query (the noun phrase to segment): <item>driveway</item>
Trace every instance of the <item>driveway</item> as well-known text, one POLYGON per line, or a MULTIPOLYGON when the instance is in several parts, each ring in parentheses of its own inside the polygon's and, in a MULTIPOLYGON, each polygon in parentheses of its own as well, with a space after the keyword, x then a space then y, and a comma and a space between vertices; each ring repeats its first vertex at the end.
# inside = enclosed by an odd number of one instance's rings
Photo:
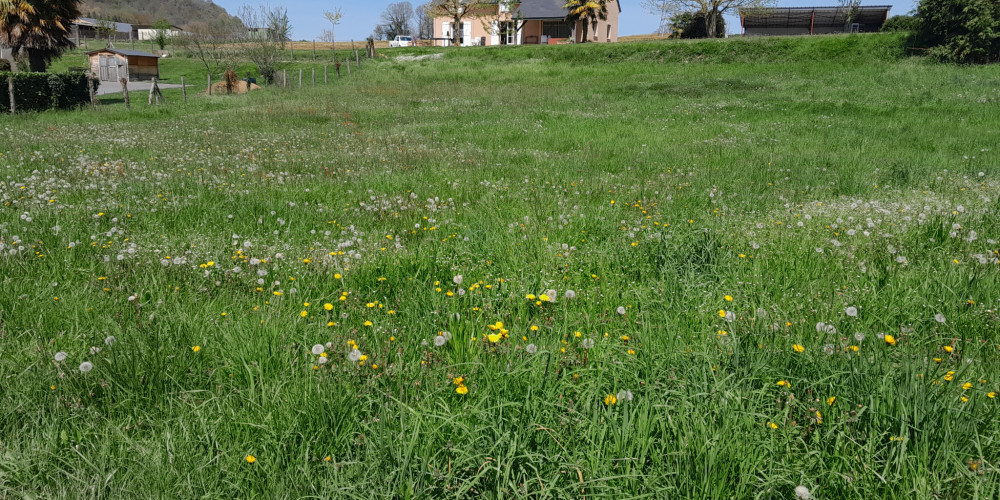
MULTIPOLYGON (((121 93, 123 91, 121 83, 105 81, 101 81, 96 94, 98 96, 117 93, 121 93)), ((128 82, 128 88, 129 92, 143 92, 149 93, 151 82, 147 81, 145 82, 128 82)), ((181 84, 170 84, 157 82, 158 87, 162 90, 181 88, 181 84)), ((193 85, 186 85, 190 87, 193 85)))

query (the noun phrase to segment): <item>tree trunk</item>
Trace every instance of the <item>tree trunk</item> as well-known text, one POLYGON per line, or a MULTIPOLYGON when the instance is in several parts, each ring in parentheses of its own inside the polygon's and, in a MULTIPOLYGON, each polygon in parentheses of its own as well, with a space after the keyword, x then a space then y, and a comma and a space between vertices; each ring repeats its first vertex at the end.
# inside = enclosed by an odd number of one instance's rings
POLYGON ((590 22, 589 18, 585 18, 581 20, 582 30, 582 36, 581 43, 586 43, 588 40, 588 34, 589 22, 590 22))
POLYGON ((451 27, 452 29, 452 46, 460 46, 460 31, 463 25, 461 16, 455 16, 451 27))
POLYGON ((33 49, 26 49, 29 67, 29 71, 34 72, 45 72, 47 65, 44 55, 41 51, 33 49))
POLYGON ((719 37, 718 28, 720 14, 717 9, 718 8, 713 7, 708 13, 706 17, 707 28, 706 33, 708 38, 715 38, 719 37))

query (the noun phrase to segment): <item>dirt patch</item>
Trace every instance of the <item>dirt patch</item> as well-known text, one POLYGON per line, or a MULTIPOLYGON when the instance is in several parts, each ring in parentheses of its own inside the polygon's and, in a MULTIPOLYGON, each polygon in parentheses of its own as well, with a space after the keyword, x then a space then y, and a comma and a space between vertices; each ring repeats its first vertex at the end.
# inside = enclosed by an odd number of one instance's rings
MULTIPOLYGON (((243 94, 255 90, 259 90, 261 87, 255 84, 250 84, 248 89, 248 82, 240 80, 237 84, 232 93, 243 94)), ((223 94, 227 93, 226 88, 226 82, 220 82, 212 85, 212 94, 223 94)))

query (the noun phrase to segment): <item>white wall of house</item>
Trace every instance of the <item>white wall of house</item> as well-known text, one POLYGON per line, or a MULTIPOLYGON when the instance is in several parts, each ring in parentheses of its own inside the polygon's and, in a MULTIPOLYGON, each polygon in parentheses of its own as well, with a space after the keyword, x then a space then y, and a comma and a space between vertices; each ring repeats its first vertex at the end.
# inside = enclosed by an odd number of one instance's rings
MULTIPOLYGON (((151 29, 137 29, 137 36, 138 40, 142 41, 146 41, 150 40, 155 39, 157 30, 149 28, 151 29)), ((168 30, 168 37, 174 37, 178 36, 183 32, 176 30, 168 30)))

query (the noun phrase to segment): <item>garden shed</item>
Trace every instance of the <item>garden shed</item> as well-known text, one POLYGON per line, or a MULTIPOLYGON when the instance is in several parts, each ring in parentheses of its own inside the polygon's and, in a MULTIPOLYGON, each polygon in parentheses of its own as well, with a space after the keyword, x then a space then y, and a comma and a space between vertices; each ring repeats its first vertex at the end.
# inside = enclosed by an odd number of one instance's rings
POLYGON ((109 47, 104 49, 88 52, 90 70, 101 81, 118 81, 122 78, 126 78, 130 81, 150 80, 159 77, 158 63, 159 59, 156 55, 142 51, 117 49, 109 47))

